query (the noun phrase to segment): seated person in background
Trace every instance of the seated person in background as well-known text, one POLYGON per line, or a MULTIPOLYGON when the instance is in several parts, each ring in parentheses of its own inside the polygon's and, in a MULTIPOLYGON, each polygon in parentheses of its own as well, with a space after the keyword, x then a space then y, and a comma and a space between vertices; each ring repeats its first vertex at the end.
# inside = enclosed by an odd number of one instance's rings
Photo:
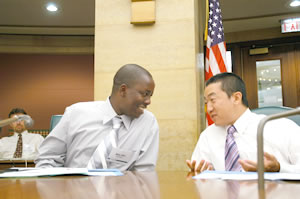
MULTIPOLYGON (((257 171, 257 127, 261 119, 266 116, 253 113, 249 111, 245 85, 242 79, 236 75, 231 73, 221 73, 209 79, 206 83, 206 87, 204 92, 204 96, 206 103, 207 111, 214 123, 205 129, 201 134, 191 159, 186 161, 189 168, 193 171, 201 172, 205 170, 249 171, 257 171)), ((269 121, 264 128, 264 161, 265 171, 274 172, 300 172, 300 127, 292 121, 285 118, 269 121)))
POLYGON ((141 171, 148 170, 154 170, 157 160, 159 141, 159 129, 157 121, 154 115, 150 112, 145 110, 150 103, 150 99, 153 93, 155 85, 152 76, 147 70, 136 64, 127 64, 120 68, 114 77, 111 95, 104 101, 83 102, 74 104, 66 108, 65 112, 60 121, 47 137, 39 149, 39 154, 35 162, 37 167, 60 167, 87 168, 91 169, 100 168, 114 168, 122 170, 137 170, 141 171))
MULTIPOLYGON (((0 139, 0 158, 3 159, 19 158, 26 159, 30 159, 32 160, 36 158, 38 148, 43 141, 44 139, 41 135, 37 134, 29 133, 26 128, 25 123, 23 120, 19 120, 10 124, 14 131, 13 135, 9 137, 4 137, 0 139)), ((9 118, 11 118, 15 116, 16 115, 27 115, 27 113, 21 108, 13 108, 9 114, 9 118)))

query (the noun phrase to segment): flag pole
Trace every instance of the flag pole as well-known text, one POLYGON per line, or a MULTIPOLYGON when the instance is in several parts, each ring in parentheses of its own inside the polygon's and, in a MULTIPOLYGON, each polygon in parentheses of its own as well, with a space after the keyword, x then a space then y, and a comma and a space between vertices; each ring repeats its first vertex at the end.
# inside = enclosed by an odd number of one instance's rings
POLYGON ((209 4, 208 0, 206 0, 206 21, 205 22, 206 26, 205 26, 204 41, 208 40, 207 39, 208 29, 208 17, 209 13, 208 2, 209 4))

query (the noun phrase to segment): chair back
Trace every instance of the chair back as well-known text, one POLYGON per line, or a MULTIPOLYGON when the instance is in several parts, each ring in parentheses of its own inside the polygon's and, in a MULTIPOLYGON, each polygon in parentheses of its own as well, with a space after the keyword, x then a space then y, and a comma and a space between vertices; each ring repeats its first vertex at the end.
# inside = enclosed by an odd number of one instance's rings
POLYGON ((52 114, 50 123, 50 127, 49 131, 51 132, 58 123, 60 120, 62 116, 63 115, 53 115, 52 114))
MULTIPOLYGON (((253 112, 259 114, 269 115, 278 113, 290 110, 294 109, 293 108, 281 106, 269 106, 265 107, 262 107, 250 110, 253 112)), ((287 118, 292 120, 300 126, 300 115, 295 115, 291 116, 288 116, 287 118)))

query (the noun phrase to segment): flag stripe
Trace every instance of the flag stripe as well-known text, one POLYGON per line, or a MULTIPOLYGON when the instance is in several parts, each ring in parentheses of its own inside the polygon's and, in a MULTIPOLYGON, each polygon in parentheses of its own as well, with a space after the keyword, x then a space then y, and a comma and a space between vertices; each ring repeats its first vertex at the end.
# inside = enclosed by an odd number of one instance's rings
POLYGON ((211 48, 213 53, 218 66, 219 67, 215 67, 219 69, 218 71, 219 71, 218 73, 222 72, 226 72, 226 68, 225 63, 226 57, 223 57, 223 55, 220 50, 219 46, 221 44, 216 45, 211 48))
MULTIPOLYGON (((224 38, 224 34, 223 30, 221 10, 220 7, 219 0, 209 0, 208 3, 209 10, 207 14, 208 14, 207 29, 207 35, 205 67, 205 78, 206 82, 212 76, 222 72, 226 72, 227 71, 226 62, 226 44, 224 38)), ((208 114, 206 114, 207 116, 207 121, 209 125, 213 123, 208 114)))

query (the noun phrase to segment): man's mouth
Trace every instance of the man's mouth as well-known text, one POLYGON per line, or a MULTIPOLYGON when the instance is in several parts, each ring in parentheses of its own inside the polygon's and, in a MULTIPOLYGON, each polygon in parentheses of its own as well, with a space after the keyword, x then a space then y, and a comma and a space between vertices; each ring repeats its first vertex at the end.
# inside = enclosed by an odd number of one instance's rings
POLYGON ((143 110, 146 109, 146 106, 142 105, 138 106, 138 107, 141 111, 145 111, 143 110))
POLYGON ((210 116, 212 120, 217 116, 216 114, 213 114, 211 115, 210 116))

